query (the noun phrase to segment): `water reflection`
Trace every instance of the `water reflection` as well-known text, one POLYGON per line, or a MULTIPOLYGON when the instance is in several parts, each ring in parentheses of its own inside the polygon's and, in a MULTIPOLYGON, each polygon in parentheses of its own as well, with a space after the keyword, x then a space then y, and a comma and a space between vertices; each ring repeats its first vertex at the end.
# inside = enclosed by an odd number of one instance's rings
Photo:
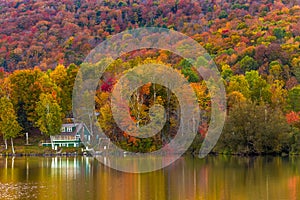
POLYGON ((129 156, 125 154, 123 155, 108 156, 102 155, 96 155, 95 158, 100 161, 107 166, 111 167, 124 172, 134 173, 149 172, 154 170, 155 169, 159 168, 160 169, 164 167, 162 166, 166 166, 173 161, 180 157, 181 156, 177 154, 165 156, 161 155, 147 155, 147 157, 143 157, 143 154, 133 154, 129 156))
MULTIPOLYGON (((183 157, 170 166, 164 169, 149 173, 141 174, 133 174, 120 172, 109 168, 103 165, 95 159, 88 157, 27 157, 13 158, 0 158, 0 199, 110 199, 117 199, 132 200, 139 199, 143 200, 148 199, 168 199, 172 200, 193 199, 217 200, 222 199, 288 199, 295 200, 300 198, 300 175, 299 170, 300 158, 296 157, 292 158, 266 157, 247 158, 235 157, 210 157, 201 160, 190 157, 183 157)), ((106 162, 110 162, 110 159, 106 158, 106 162)))

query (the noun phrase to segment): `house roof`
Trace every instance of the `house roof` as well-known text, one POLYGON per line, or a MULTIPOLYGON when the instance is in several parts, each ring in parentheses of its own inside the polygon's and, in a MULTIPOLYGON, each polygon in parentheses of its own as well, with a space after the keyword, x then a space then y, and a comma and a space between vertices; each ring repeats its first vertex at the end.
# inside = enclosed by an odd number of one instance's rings
MULTIPOLYGON (((80 135, 80 137, 85 137, 86 133, 90 134, 88 129, 85 125, 84 123, 69 123, 67 124, 62 124, 62 129, 60 133, 56 135, 50 136, 51 140, 52 141, 50 142, 59 140, 61 141, 65 141, 72 140, 72 142, 75 138, 75 136, 80 135), (72 131, 70 133, 70 129, 67 128, 70 127, 72 128, 72 131)), ((77 141, 77 138, 76 139, 77 141)))
POLYGON ((73 127, 78 125, 81 123, 66 123, 62 124, 62 127, 73 127))
POLYGON ((62 130, 60 133, 60 135, 72 136, 75 136, 78 131, 82 128, 83 124, 84 123, 69 123, 67 124, 62 124, 62 129, 63 127, 65 128, 63 132, 62 130), (69 130, 66 128, 71 127, 72 127, 72 132, 68 132, 67 130, 69 130))

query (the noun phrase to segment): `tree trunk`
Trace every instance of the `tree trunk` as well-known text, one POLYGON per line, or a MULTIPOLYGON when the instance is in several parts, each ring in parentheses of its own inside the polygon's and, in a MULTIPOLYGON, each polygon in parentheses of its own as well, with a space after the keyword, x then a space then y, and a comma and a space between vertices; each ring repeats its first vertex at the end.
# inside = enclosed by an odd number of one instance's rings
POLYGON ((139 95, 139 91, 137 88, 136 92, 136 96, 137 100, 136 98, 137 112, 137 126, 139 129, 140 117, 140 111, 139 102, 140 104, 139 100, 140 102, 139 95))
POLYGON ((4 138, 5 147, 6 151, 8 147, 7 144, 7 139, 4 138))
POLYGON ((156 91, 155 84, 153 84, 153 88, 154 94, 153 93, 154 97, 154 104, 156 100, 156 91))
POLYGON ((12 149, 12 153, 15 154, 15 151, 13 143, 13 138, 11 138, 11 143, 12 149))
POLYGON ((26 145, 30 144, 28 142, 29 137, 28 136, 28 132, 26 132, 26 145))

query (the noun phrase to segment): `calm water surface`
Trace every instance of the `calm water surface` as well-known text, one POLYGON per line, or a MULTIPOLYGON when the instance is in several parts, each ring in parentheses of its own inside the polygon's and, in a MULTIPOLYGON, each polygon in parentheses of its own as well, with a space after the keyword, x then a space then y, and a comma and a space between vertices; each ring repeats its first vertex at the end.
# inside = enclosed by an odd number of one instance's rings
POLYGON ((49 157, 45 158, 41 157, 0 158, 0 199, 47 199, 51 200, 60 199, 77 199, 84 200, 88 199, 123 200, 156 200, 160 199, 175 200, 191 200, 195 199, 212 200, 233 199, 242 200, 251 199, 256 200, 260 199, 267 200, 281 199, 292 200, 300 199, 300 157, 285 158, 273 157, 264 157, 248 158, 234 157, 213 156, 203 159, 199 159, 191 157, 183 157, 170 166, 161 170, 149 173, 141 174, 133 174, 120 172, 106 167, 93 158, 87 157, 49 157))

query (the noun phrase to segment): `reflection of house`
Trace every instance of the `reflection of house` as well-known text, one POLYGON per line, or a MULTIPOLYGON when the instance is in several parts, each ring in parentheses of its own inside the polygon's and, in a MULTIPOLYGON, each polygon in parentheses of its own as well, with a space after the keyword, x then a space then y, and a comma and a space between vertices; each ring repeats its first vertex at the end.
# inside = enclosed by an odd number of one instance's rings
POLYGON ((81 144, 81 139, 79 138, 84 138, 84 140, 90 140, 90 133, 88 129, 84 123, 70 123, 68 124, 63 124, 61 130, 60 134, 54 135, 55 136, 50 136, 51 142, 52 143, 43 143, 43 146, 52 146, 53 150, 54 149, 58 147, 79 147, 81 144))

